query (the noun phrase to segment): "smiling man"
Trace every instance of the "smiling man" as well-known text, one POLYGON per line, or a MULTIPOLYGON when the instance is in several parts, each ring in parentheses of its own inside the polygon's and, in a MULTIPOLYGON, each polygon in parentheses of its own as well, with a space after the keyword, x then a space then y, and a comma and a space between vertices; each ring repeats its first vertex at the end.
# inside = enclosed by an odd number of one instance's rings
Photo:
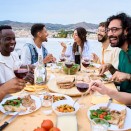
MULTIPOLYGON (((1 48, 0 53, 0 84, 2 84, 11 79, 15 77, 16 77, 13 70, 16 69, 21 68, 19 67, 23 64, 22 63, 19 58, 17 53, 14 50, 16 44, 15 35, 13 31, 12 32, 12 27, 7 25, 3 25, 1 26, 0 27, 0 50, 1 48)), ((33 83, 34 80, 33 75, 31 72, 28 72, 25 78, 25 80, 31 82, 29 83, 33 83)))
POLYGON ((118 68, 118 64, 119 60, 118 58, 119 56, 120 48, 114 47, 116 48, 111 47, 110 44, 106 31, 106 22, 101 22, 99 25, 97 33, 98 41, 102 43, 101 51, 101 55, 98 57, 94 52, 93 55, 93 61, 100 64, 110 63, 111 64, 116 68, 118 68))
POLYGON ((23 48, 21 56, 22 63, 26 65, 27 64, 36 64, 38 60, 38 56, 41 55, 43 60, 43 62, 44 64, 50 62, 54 62, 56 60, 53 56, 53 55, 48 53, 47 49, 45 47, 42 42, 47 42, 48 33, 44 24, 38 23, 34 24, 31 28, 31 33, 33 37, 33 38, 31 43, 26 43, 23 48))
POLYGON ((128 16, 124 13, 122 13, 115 16, 111 16, 111 17, 107 19, 107 31, 110 42, 112 47, 118 47, 122 49, 119 55, 119 60, 118 71, 110 64, 106 64, 100 67, 100 75, 102 75, 105 71, 109 69, 112 73, 113 74, 112 79, 113 81, 120 82, 120 91, 127 92, 131 93, 131 17, 128 16))
POLYGON ((4 83, 9 80, 15 77, 13 70, 15 66, 16 68, 20 67, 21 63, 17 54, 14 50, 16 43, 15 39, 15 35, 13 31, 12 32, 12 27, 7 25, 2 25, 4 26, 0 26, 0 46, 1 50, 0 55, 0 83, 4 83))

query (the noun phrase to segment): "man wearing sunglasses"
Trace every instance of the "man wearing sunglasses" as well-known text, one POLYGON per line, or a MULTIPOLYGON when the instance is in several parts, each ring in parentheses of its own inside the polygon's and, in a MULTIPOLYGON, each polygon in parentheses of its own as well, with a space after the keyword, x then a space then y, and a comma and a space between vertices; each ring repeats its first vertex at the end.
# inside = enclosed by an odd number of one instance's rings
POLYGON ((107 32, 109 39, 110 42, 112 47, 118 47, 122 49, 119 55, 119 61, 118 70, 117 70, 110 64, 105 64, 100 67, 100 75, 103 75, 104 72, 108 70, 110 70, 113 75, 112 77, 112 81, 114 81, 120 83, 120 91, 124 92, 128 92, 131 93, 131 17, 128 16, 124 13, 122 13, 117 15, 112 16, 107 19, 107 32))

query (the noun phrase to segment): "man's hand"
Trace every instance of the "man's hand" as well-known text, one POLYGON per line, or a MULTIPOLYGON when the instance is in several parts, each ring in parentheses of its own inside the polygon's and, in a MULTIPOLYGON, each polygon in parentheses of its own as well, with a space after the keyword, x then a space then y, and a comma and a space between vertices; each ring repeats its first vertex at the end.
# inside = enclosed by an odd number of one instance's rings
POLYGON ((128 80, 130 80, 130 74, 125 73, 117 71, 113 74, 113 75, 111 79, 113 81, 118 82, 122 82, 128 80))
POLYGON ((99 59, 99 57, 94 53, 92 53, 92 57, 94 62, 97 62, 99 59))
POLYGON ((102 76, 103 76, 104 72, 108 71, 112 65, 107 63, 108 64, 104 64, 100 66, 99 71, 99 75, 102 76))
POLYGON ((25 80, 20 79, 16 78, 14 78, 8 81, 4 84, 1 86, 4 86, 0 88, 4 88, 5 95, 6 94, 8 94, 17 92, 21 90, 25 87, 25 80))
POLYGON ((52 54, 48 54, 44 59, 43 62, 46 63, 51 62, 55 62, 56 60, 55 56, 54 58, 52 54))

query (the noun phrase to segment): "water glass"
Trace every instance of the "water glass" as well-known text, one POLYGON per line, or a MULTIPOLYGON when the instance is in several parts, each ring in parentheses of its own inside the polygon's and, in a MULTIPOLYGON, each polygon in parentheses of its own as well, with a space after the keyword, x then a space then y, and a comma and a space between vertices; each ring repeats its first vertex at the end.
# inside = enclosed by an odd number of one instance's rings
POLYGON ((105 119, 95 118, 92 120, 91 121, 91 131, 108 131, 109 124, 105 119))
POLYGON ((47 107, 51 107, 53 102, 53 96, 48 93, 43 94, 43 95, 42 99, 43 97, 42 102, 42 106, 47 107))

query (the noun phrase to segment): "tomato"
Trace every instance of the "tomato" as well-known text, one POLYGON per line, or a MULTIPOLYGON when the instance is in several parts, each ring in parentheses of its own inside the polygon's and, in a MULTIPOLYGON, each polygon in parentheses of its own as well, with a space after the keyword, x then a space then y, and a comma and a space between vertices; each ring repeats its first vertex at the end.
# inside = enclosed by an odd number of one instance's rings
POLYGON ((37 129, 34 129, 34 131, 46 131, 46 129, 38 127, 37 129))
POLYGON ((54 127, 49 130, 50 131, 60 131, 60 129, 56 127, 54 127))
POLYGON ((41 127, 46 129, 47 131, 51 129, 53 126, 53 122, 50 120, 43 120, 42 125, 41 123, 41 127))
POLYGON ((99 117, 99 118, 104 119, 104 115, 100 114, 99 117))
POLYGON ((107 112, 103 112, 102 114, 106 116, 107 114, 107 112))

